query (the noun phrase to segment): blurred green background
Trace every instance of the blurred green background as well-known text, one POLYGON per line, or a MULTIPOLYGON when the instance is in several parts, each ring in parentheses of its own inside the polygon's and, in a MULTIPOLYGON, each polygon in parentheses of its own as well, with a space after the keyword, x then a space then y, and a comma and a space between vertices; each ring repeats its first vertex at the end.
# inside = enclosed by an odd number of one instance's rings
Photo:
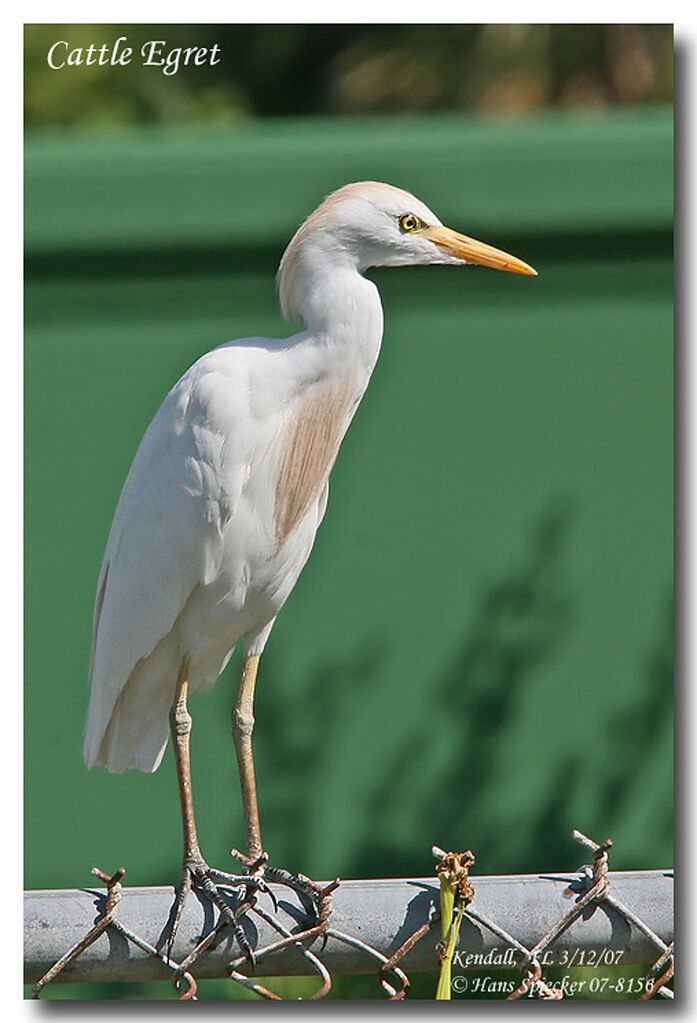
MULTIPOLYGON (((514 253, 537 267, 539 278, 445 267, 371 271, 382 292, 386 323, 382 358, 333 471, 329 508, 312 556, 275 627, 261 666, 255 744, 264 838, 273 862, 318 877, 423 875, 432 871, 431 845, 475 851, 480 874, 570 870, 585 858, 569 838, 573 826, 600 840, 612 835, 614 869, 662 867, 672 862, 672 43, 670 26, 36 26, 26 29, 26 887, 84 886, 92 866, 127 866, 130 885, 177 882, 181 837, 172 753, 154 776, 86 771, 80 756, 94 587, 116 500, 140 437, 167 390, 202 352, 234 336, 287 334, 274 293, 274 271, 292 231, 328 191, 350 180, 375 177, 414 191, 449 225, 514 253), (165 77, 156 68, 46 70, 46 49, 55 40, 108 42, 121 35, 193 45, 221 42, 223 66, 165 77)), ((194 785, 202 847, 211 864, 224 867, 243 830, 228 717, 240 664, 239 651, 212 694, 192 701, 194 785)))

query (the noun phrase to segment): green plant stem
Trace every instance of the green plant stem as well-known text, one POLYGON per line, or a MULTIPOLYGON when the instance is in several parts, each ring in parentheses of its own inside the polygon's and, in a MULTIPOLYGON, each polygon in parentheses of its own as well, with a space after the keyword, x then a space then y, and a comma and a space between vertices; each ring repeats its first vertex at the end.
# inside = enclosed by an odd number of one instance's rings
POLYGON ((441 874, 440 879, 441 935, 443 950, 438 983, 436 991, 436 1000, 451 1000, 452 961, 455 949, 457 945, 464 908, 462 902, 459 898, 456 905, 456 893, 459 887, 441 874))

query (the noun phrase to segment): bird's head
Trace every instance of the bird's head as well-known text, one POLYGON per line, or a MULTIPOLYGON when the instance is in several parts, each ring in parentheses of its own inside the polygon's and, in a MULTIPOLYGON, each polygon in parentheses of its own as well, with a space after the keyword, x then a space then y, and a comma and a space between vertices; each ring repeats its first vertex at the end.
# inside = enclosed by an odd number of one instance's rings
POLYGON ((475 264, 521 274, 536 275, 536 271, 521 260, 498 249, 447 228, 427 206, 408 192, 384 183, 367 181, 347 185, 330 194, 299 228, 286 249, 280 264, 278 278, 280 300, 285 316, 294 316, 298 311, 296 288, 301 265, 349 266, 361 272, 371 267, 440 264, 462 265, 475 264))

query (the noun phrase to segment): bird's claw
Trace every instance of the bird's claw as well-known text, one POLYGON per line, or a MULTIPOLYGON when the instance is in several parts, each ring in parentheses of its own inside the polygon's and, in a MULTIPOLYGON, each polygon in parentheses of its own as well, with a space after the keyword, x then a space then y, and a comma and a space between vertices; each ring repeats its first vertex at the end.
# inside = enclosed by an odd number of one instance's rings
POLYGON ((273 891, 263 878, 256 878, 255 881, 258 886, 258 890, 268 895, 272 902, 274 908, 274 912, 278 912, 278 902, 273 891))
POLYGON ((230 850, 232 856, 242 863, 246 869, 244 878, 249 879, 247 883, 251 886, 255 886, 257 890, 269 896, 273 904, 274 912, 278 912, 278 903, 274 893, 267 883, 264 877, 268 860, 268 854, 263 852, 254 859, 234 848, 230 850))
POLYGON ((171 959, 171 952, 186 899, 192 888, 202 892, 219 910, 218 928, 229 925, 233 931, 239 947, 253 969, 256 964, 255 956, 239 920, 255 903, 257 894, 262 893, 270 897, 275 913, 279 908, 278 900, 269 882, 286 887, 303 897, 310 905, 304 908, 314 916, 313 927, 323 924, 331 911, 331 900, 327 897, 338 884, 338 880, 323 886, 300 874, 295 875, 282 868, 268 866, 266 853, 253 859, 235 850, 230 851, 244 865, 245 873, 239 875, 209 867, 200 855, 189 856, 184 859, 182 878, 170 916, 172 922, 167 943, 167 954, 171 959), (228 901, 233 893, 238 901, 233 905, 228 901))
POLYGON ((170 957, 185 902, 192 888, 202 892, 218 909, 220 914, 218 925, 229 924, 232 928, 240 948, 253 967, 256 961, 253 951, 240 924, 238 919, 253 902, 256 893, 261 892, 269 895, 276 910, 278 902, 263 876, 248 874, 235 875, 209 866, 201 856, 187 856, 184 861, 182 878, 170 916, 172 923, 167 943, 168 955, 170 957), (239 891, 239 900, 236 906, 232 906, 227 900, 230 896, 230 889, 239 891))
POLYGON ((234 889, 243 888, 268 895, 274 907, 274 911, 278 911, 278 905, 276 897, 266 880, 262 876, 249 874, 239 875, 232 875, 211 868, 210 875, 217 879, 220 887, 234 889))
MULTIPOLYGON (((317 924, 321 923, 330 911, 331 900, 326 899, 339 884, 339 879, 326 885, 319 884, 302 874, 295 875, 283 868, 268 866, 268 855, 264 852, 254 859, 236 849, 232 849, 230 853, 244 865, 250 876, 258 877, 262 874, 271 881, 288 888, 307 899, 311 906, 317 924)), ((273 892, 267 887, 267 892, 273 901, 275 911, 278 911, 278 904, 273 892)))

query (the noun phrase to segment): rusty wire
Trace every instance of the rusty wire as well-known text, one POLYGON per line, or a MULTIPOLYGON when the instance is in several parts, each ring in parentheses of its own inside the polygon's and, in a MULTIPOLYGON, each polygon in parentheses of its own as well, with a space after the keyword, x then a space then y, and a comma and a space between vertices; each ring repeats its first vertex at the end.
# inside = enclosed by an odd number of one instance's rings
MULTIPOLYGON (((644 922, 612 895, 608 873, 609 852, 613 844, 611 838, 599 844, 574 829, 571 837, 593 852, 593 865, 584 865, 579 871, 587 886, 587 890, 579 896, 573 908, 548 931, 532 949, 526 950, 511 936, 497 927, 495 932, 520 952, 524 951, 523 966, 525 974, 521 983, 506 999, 513 1000, 526 996, 536 996, 542 999, 561 999, 564 991, 545 981, 539 958, 557 940, 591 903, 598 905, 603 902, 611 906, 646 935, 660 951, 659 957, 650 969, 647 980, 665 966, 663 972, 640 997, 647 998, 659 993, 668 998, 674 993, 664 985, 673 975, 672 945, 668 947, 644 922)), ((494 929, 481 915, 477 915, 478 921, 494 929)), ((575 894, 570 886, 564 893, 567 898, 575 894)))
MULTIPOLYGON (((645 934, 660 951, 660 955, 647 974, 647 990, 639 997, 643 999, 653 997, 656 993, 671 999, 673 992, 664 985, 673 975, 673 963, 672 942, 669 947, 632 911, 612 895, 608 873, 609 851, 613 844, 611 838, 600 844, 590 839, 575 829, 571 836, 593 852, 593 865, 585 865, 578 871, 588 886, 586 891, 578 897, 575 906, 552 927, 532 949, 526 949, 511 935, 472 909, 467 909, 468 914, 487 927, 523 955, 524 978, 520 984, 506 999, 515 1000, 527 995, 544 999, 562 999, 563 991, 544 980, 539 957, 557 940, 591 903, 607 903, 645 934), (663 973, 655 977, 662 968, 663 973)), ((570 886, 563 894, 567 897, 573 896, 574 892, 570 886)))
MULTIPOLYGON (((668 946, 632 911, 611 893, 608 872, 608 855, 613 843, 610 838, 599 845, 575 829, 571 836, 593 852, 594 864, 581 867, 578 872, 588 888, 580 895, 574 907, 566 914, 530 949, 493 921, 489 920, 471 904, 467 906, 464 914, 488 929, 521 955, 522 981, 506 1000, 516 1000, 526 996, 549 1000, 563 999, 563 990, 545 980, 539 958, 568 928, 583 912, 588 905, 604 902, 612 907, 637 928, 660 950, 660 954, 650 968, 645 978, 646 990, 638 997, 644 1001, 658 994, 665 998, 673 998, 673 991, 666 986, 674 973, 673 941, 668 946)), ((435 914, 432 919, 415 930, 392 956, 388 964, 393 968, 410 949, 426 935, 439 918, 439 914, 435 914)), ((567 888, 563 895, 569 897, 575 894, 572 888, 567 888)), ((473 856, 469 851, 462 856, 473 856)), ((439 942, 435 948, 438 955, 439 942)))
POLYGON ((674 945, 672 941, 651 966, 648 972, 646 990, 639 996, 639 1000, 647 1000, 660 993, 665 997, 671 997, 672 993, 665 985, 674 975, 674 959, 673 955, 674 945), (671 993, 666 995, 666 991, 671 993))
MULTIPOLYGON (((673 998, 673 990, 667 986, 674 973, 674 945, 666 943, 611 892, 608 862, 612 839, 598 844, 578 831, 572 831, 573 838, 593 852, 593 863, 577 870, 583 889, 568 887, 563 894, 567 897, 577 896, 575 904, 532 948, 528 948, 499 925, 482 914, 470 900, 474 893, 464 870, 468 905, 464 914, 494 934, 519 954, 522 978, 517 988, 507 996, 507 1001, 528 997, 555 1000, 563 998, 564 990, 545 980, 540 958, 589 907, 603 903, 611 907, 646 936, 659 953, 644 977, 644 989, 638 997, 643 1001, 655 997, 673 998)), ((302 885, 312 890, 315 901, 314 918, 304 929, 291 931, 274 916, 257 905, 256 895, 250 892, 235 906, 234 913, 238 920, 246 913, 261 918, 281 937, 254 951, 254 962, 266 959, 282 949, 293 945, 312 968, 320 983, 310 1000, 324 999, 331 989, 331 974, 320 957, 328 939, 355 947, 378 965, 376 979, 383 993, 391 1000, 404 1000, 409 990, 409 978, 399 964, 411 949, 428 934, 441 917, 437 911, 411 934, 390 957, 354 936, 331 927, 332 894, 339 884, 338 880, 322 885, 302 876, 302 885), (322 938, 319 952, 309 947, 322 938)), ((91 873, 106 883, 107 891, 97 919, 84 937, 63 955, 34 986, 31 997, 37 999, 46 985, 52 982, 68 964, 83 952, 108 928, 113 928, 127 940, 158 960, 170 971, 172 983, 180 1000, 197 1000, 197 982, 190 970, 202 954, 219 940, 230 925, 219 916, 217 923, 179 964, 133 932, 118 919, 117 912, 125 869, 120 867, 112 876, 95 867, 91 873)), ((267 1000, 280 1000, 280 996, 241 970, 250 963, 249 956, 243 953, 228 963, 227 972, 231 980, 267 1000)), ((464 855, 468 867, 475 859, 469 851, 464 855)), ((434 946, 434 970, 437 964, 438 942, 434 946)))
POLYGON ((91 873, 107 884, 107 892, 103 913, 84 937, 58 960, 33 987, 31 995, 32 999, 38 999, 43 988, 57 977, 62 970, 88 947, 109 927, 113 927, 127 939, 159 960, 173 972, 174 982, 177 989, 183 979, 188 986, 179 1000, 197 1000, 197 984, 195 978, 165 954, 155 948, 120 922, 116 917, 117 907, 121 897, 121 879, 127 871, 121 866, 112 876, 94 866, 91 873))

